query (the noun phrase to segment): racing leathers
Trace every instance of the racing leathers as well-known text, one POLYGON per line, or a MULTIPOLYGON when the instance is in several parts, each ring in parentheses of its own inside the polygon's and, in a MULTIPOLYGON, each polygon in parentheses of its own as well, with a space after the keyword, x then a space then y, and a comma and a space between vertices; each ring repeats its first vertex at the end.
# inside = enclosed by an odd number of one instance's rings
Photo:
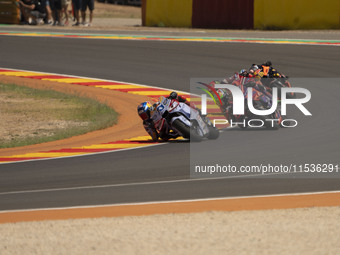
POLYGON ((277 69, 273 68, 271 65, 267 64, 261 64, 263 65, 258 65, 258 66, 263 74, 263 78, 274 78, 278 77, 279 78, 284 77, 284 75, 278 72, 277 69))
MULTIPOLYGON (((167 122, 161 115, 159 111, 157 111, 157 108, 160 102, 156 102, 153 106, 150 112, 150 118, 146 120, 143 121, 143 126, 146 131, 151 137, 153 141, 157 141, 160 137, 163 141, 167 141, 172 138, 177 138, 179 135, 171 130, 171 128, 167 122)), ((183 98, 177 95, 177 92, 175 100, 176 99, 180 102, 188 102, 183 98)), ((166 98, 173 99, 170 94, 170 96, 166 98)))
POLYGON ((271 97, 271 94, 267 91, 266 87, 262 84, 262 78, 264 77, 264 73, 260 69, 247 76, 251 79, 248 82, 248 83, 243 84, 248 87, 250 86, 261 92, 266 95, 266 96, 271 97))
POLYGON ((257 71, 251 74, 252 73, 237 73, 237 72, 233 75, 223 80, 223 83, 234 84, 232 85, 238 86, 242 91, 244 95, 246 92, 246 87, 252 87, 268 96, 271 96, 261 82, 261 78, 263 77, 262 71, 258 70, 257 71))
MULTIPOLYGON (((247 88, 252 86, 253 90, 253 95, 258 95, 257 92, 260 92, 267 97, 271 98, 271 95, 263 85, 261 82, 262 75, 260 70, 258 70, 251 74, 247 72, 239 72, 241 73, 236 72, 231 76, 224 79, 221 83, 227 84, 231 84, 238 87, 242 92, 247 99, 247 88)), ((233 99, 231 93, 228 89, 217 89, 215 90, 221 99, 222 105, 219 105, 219 100, 216 101, 224 115, 225 115, 226 119, 230 120, 231 116, 230 114, 232 106, 233 99)), ((214 81, 209 84, 215 89, 215 85, 219 82, 214 81)))
POLYGON ((194 109, 199 111, 200 113, 200 110, 194 105, 196 104, 191 103, 183 97, 177 94, 179 93, 176 92, 171 92, 169 96, 168 95, 167 99, 174 99, 181 103, 184 103, 190 107, 194 109))
POLYGON ((276 79, 274 78, 288 78, 283 74, 282 74, 276 69, 271 66, 271 62, 267 62, 261 65, 258 65, 261 75, 261 81, 264 86, 270 89, 272 88, 272 84, 276 79))
POLYGON ((167 141, 172 138, 177 138, 179 135, 170 130, 170 128, 168 124, 162 116, 161 117, 158 111, 152 111, 151 113, 151 117, 148 119, 143 121, 143 125, 146 131, 151 137, 153 141, 157 141, 160 137, 163 141, 167 141))

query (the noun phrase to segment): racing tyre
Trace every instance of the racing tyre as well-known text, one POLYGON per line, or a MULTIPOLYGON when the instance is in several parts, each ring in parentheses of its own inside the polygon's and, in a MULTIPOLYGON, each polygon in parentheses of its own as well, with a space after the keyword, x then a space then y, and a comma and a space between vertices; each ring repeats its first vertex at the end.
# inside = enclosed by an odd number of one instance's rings
POLYGON ((214 140, 218 138, 220 134, 218 129, 215 128, 211 126, 207 127, 209 128, 209 135, 206 137, 209 139, 214 140))
POLYGON ((182 134, 184 138, 190 139, 190 141, 199 142, 202 140, 202 137, 198 134, 196 129, 195 128, 191 128, 184 124, 184 123, 177 119, 172 124, 172 126, 182 134))

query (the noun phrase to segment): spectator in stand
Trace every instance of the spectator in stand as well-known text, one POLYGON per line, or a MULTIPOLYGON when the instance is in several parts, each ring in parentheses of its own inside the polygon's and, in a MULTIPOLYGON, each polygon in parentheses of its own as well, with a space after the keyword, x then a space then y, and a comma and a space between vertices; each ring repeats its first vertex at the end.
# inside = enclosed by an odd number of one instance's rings
POLYGON ((82 0, 82 24, 85 26, 92 26, 93 15, 94 5, 94 0, 82 0), (87 6, 89 9, 89 13, 90 11, 89 18, 89 23, 86 23, 86 14, 87 6))
POLYGON ((46 17, 46 11, 45 6, 43 6, 40 0, 28 0, 24 1, 20 0, 19 3, 21 11, 24 17, 24 20, 25 24, 37 25, 43 23, 43 19, 46 17))
POLYGON ((81 8, 82 2, 82 0, 72 0, 73 6, 74 16, 76 20, 76 23, 72 25, 75 26, 79 26, 80 24, 80 20, 79 13, 81 8))

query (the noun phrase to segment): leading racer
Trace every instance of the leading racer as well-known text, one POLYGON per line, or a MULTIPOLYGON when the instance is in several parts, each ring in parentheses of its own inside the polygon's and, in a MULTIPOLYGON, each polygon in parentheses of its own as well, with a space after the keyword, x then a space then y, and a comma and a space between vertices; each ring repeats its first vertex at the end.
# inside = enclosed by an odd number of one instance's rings
MULTIPOLYGON (((153 141, 158 141, 159 138, 164 141, 168 141, 170 139, 174 139, 179 136, 177 133, 173 132, 168 124, 165 120, 156 109, 158 105, 158 102, 152 105, 149 101, 147 101, 140 104, 137 108, 138 114, 143 121, 143 126, 146 131, 151 137, 153 141)), ((174 99, 182 103, 184 103, 190 106, 190 104, 184 97, 180 96, 175 92, 171 92, 167 99, 174 99)))

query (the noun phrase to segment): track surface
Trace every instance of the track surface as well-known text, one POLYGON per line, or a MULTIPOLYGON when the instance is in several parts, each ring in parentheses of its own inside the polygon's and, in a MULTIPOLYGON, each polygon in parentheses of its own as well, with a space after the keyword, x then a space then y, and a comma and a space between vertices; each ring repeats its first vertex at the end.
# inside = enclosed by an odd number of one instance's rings
MULTIPOLYGON (((336 190, 340 190, 340 178, 303 179, 297 178, 254 179, 244 178, 235 178, 204 180, 189 180, 190 152, 189 143, 172 143, 149 148, 73 158, 0 165, 0 210, 20 209, 149 201, 219 197, 336 190)), ((244 67, 270 59, 278 69, 294 77, 339 77, 340 63, 339 47, 216 43, 118 41, 48 38, 23 38, 3 36, 0 39, 0 66, 14 68, 126 81, 188 91, 190 78, 201 77, 222 77, 244 67)), ((333 83, 322 89, 320 84, 311 82, 303 87, 311 90, 313 97, 307 108, 313 113, 313 118, 302 118, 302 125, 295 129, 283 129, 276 132, 251 131, 247 132, 237 131, 224 132, 218 141, 219 147, 224 149, 224 156, 236 162, 250 162, 260 159, 287 164, 292 162, 311 163, 339 163, 339 108, 336 93, 340 93, 340 87, 333 83)), ((216 149, 215 144, 205 142, 206 147, 211 151, 216 149)))

